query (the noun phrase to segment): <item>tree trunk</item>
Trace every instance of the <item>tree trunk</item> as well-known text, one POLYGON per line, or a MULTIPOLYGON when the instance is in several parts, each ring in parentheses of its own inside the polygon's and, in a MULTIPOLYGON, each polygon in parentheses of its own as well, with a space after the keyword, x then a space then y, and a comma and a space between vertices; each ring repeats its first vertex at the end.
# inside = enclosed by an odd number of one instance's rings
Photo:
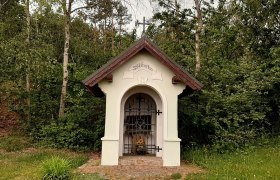
POLYGON ((0 13, 2 9, 2 8, 8 1, 9 0, 7 0, 3 2, 0 2, 0 13))
POLYGON ((103 30, 103 54, 107 53, 106 52, 106 42, 107 42, 105 34, 105 30, 103 30))
POLYGON ((113 35, 114 31, 113 33, 112 31, 111 42, 112 46, 111 44, 112 54, 113 54, 115 50, 114 41, 114 33, 113 35))
MULTIPOLYGON (((68 71, 69 53, 70 34, 70 30, 71 8, 71 2, 69 2, 67 7, 64 7, 64 19, 65 17, 64 27, 65 39, 64 46, 63 65, 63 81, 61 93, 60 102, 59 114, 59 118, 63 118, 64 117, 65 109, 65 102, 67 91, 67 87, 69 75, 68 71)), ((66 2, 65 5, 66 6, 66 2)))
MULTIPOLYGON (((30 94, 30 63, 28 58, 26 61, 27 68, 26 69, 26 84, 27 100, 27 109, 28 107, 27 116, 28 120, 30 120, 30 109, 31 105, 30 94)), ((30 15, 29 4, 29 0, 26 0, 25 3, 26 22, 26 44, 28 49, 29 49, 30 39, 30 30, 31 22, 30 15)))
POLYGON ((195 3, 196 13, 197 26, 195 34, 195 45, 196 61, 195 76, 197 76, 200 71, 201 67, 201 54, 200 50, 201 44, 200 37, 202 30, 203 26, 202 17, 201 4, 201 0, 194 0, 195 3))
POLYGON ((112 53, 113 54, 115 50, 114 41, 114 33, 115 35, 114 30, 114 23, 113 18, 112 16, 112 20, 111 31, 111 47, 112 51, 111 49, 112 53))
POLYGON ((120 23, 119 27, 120 25, 119 32, 120 32, 119 35, 120 35, 119 48, 122 46, 122 24, 121 23, 123 22, 120 22, 120 23))

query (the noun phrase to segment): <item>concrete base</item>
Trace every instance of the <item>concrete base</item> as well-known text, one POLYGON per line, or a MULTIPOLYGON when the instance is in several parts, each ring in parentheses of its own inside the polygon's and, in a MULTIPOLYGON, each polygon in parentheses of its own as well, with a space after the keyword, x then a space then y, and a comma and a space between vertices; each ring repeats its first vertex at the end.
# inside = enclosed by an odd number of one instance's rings
POLYGON ((110 166, 114 165, 118 165, 119 153, 119 141, 115 139, 111 139, 103 137, 101 140, 102 140, 102 152, 101 165, 106 165, 110 166))
POLYGON ((175 139, 173 140, 166 140, 164 141, 163 152, 163 166, 180 166, 180 139, 175 139))
POLYGON ((101 165, 107 166, 122 165, 126 164, 127 165, 137 165, 154 164, 160 166, 174 167, 179 166, 180 166, 180 139, 166 140, 164 141, 163 146, 163 154, 162 158, 150 156, 128 156, 120 157, 120 161, 119 158, 119 141, 115 139, 102 138, 102 152, 101 165), (133 157, 128 160, 127 157, 133 157))

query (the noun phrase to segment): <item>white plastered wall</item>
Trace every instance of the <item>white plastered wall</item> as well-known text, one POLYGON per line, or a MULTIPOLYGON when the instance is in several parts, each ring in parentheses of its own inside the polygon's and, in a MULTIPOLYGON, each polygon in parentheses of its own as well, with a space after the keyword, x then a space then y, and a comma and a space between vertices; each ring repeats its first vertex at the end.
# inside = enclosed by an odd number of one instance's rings
POLYGON ((129 96, 135 93, 145 93, 151 96, 155 100, 157 107, 162 113, 157 118, 157 145, 164 149, 155 155, 159 157, 162 157, 164 166, 180 166, 180 139, 178 138, 177 117, 177 107, 178 95, 182 92, 185 87, 183 84, 172 84, 172 79, 174 73, 151 55, 148 52, 142 51, 113 72, 113 82, 102 81, 98 84, 106 96, 105 134, 102 140, 102 152, 101 165, 118 165, 118 160, 119 156, 122 156, 122 151, 123 112, 123 107, 126 100, 129 96))

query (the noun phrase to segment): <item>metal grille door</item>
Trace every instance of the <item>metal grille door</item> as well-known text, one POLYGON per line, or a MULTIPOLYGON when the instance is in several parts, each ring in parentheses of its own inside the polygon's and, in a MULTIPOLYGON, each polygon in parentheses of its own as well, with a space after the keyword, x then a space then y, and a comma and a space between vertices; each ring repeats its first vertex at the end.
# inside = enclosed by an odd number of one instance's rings
POLYGON ((131 155, 154 155, 156 152, 156 115, 157 117, 156 105, 153 99, 149 95, 142 93, 138 93, 133 95, 127 100, 125 104, 124 115, 124 154, 131 155))

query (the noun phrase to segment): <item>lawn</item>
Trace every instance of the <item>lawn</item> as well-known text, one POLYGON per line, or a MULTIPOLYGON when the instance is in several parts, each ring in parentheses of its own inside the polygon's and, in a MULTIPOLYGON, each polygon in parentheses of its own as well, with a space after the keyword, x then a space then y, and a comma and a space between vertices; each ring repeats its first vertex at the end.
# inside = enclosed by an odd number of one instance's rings
MULTIPOLYGON (((85 163, 88 159, 89 155, 85 153, 80 153, 74 152, 67 150, 63 150, 40 148, 36 148, 28 147, 28 139, 16 136, 9 136, 5 137, 0 137, 0 180, 9 179, 42 179, 43 174, 42 173, 42 164, 45 160, 49 159, 54 156, 62 158, 67 160, 70 162, 71 170, 75 170, 78 167, 85 163)), ((73 179, 100 179, 96 174, 88 175, 78 174, 73 173, 73 179)))
POLYGON ((244 150, 240 150, 232 153, 220 154, 216 153, 212 153, 204 149, 200 149, 191 151, 185 154, 185 158, 189 161, 197 165, 206 169, 206 173, 199 174, 187 176, 187 179, 280 179, 280 137, 275 139, 271 139, 268 143, 266 142, 257 146, 251 146, 244 150))
MULTIPOLYGON (((189 161, 205 169, 205 173, 189 175, 185 179, 280 179, 280 138, 276 138, 257 146, 251 146, 244 150, 240 150, 232 153, 220 154, 211 152, 205 149, 200 149, 189 151, 183 156, 189 161)), ((54 156, 66 159, 70 162, 72 174, 72 179, 82 180, 101 179, 97 174, 78 174, 73 172, 76 169, 88 160, 90 154, 74 152, 67 150, 63 150, 40 148, 35 148, 31 147, 28 139, 16 136, 8 137, 0 137, 0 180, 5 179, 41 179, 42 175, 42 162, 54 156)))

